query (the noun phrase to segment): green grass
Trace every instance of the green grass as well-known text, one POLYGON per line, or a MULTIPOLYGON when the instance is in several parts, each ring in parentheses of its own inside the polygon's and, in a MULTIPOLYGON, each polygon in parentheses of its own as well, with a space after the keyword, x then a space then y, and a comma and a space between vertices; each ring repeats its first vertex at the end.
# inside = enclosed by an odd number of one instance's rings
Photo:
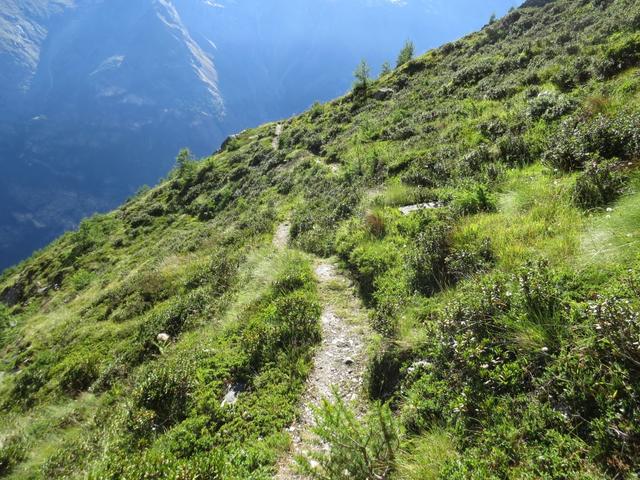
POLYGON ((397 461, 398 466, 395 478, 406 480, 435 480, 439 478, 446 463, 456 459, 458 455, 453 439, 452 435, 445 431, 434 429, 434 430, 408 444, 400 455, 397 461))
POLYGON ((581 261, 586 264, 601 266, 624 264, 635 260, 640 244, 640 194, 638 190, 640 186, 640 181, 636 175, 629 188, 629 192, 614 204, 600 212, 595 213, 588 218, 587 227, 581 236, 581 261))
MULTIPOLYGON (((112 213, 91 218, 0 278, 0 399, 0 471, 11 478, 150 478, 272 478, 278 457, 291 441, 284 430, 294 417, 310 366, 321 307, 330 304, 344 319, 372 327, 368 388, 372 400, 389 401, 380 418, 355 423, 329 437, 340 440, 351 431, 380 440, 387 426, 400 434, 390 450, 375 452, 380 464, 366 466, 399 478, 632 478, 638 458, 638 339, 640 183, 635 169, 640 152, 640 77, 634 63, 640 6, 630 0, 603 2, 561 0, 516 10, 486 28, 410 62, 370 84, 370 93, 390 87, 395 93, 386 100, 348 95, 284 121, 278 151, 273 150, 274 123, 243 132, 220 153, 172 172, 157 187, 143 191, 112 213), (625 193, 607 191, 607 204, 591 211, 576 206, 575 180, 587 178, 586 193, 607 189, 606 179, 583 172, 593 162, 630 175, 625 193), (340 262, 361 296, 354 299, 344 278, 316 286, 311 269, 318 261, 340 262), (275 226, 286 219, 292 223, 290 248, 280 251, 271 244, 275 226), (233 408, 220 406, 228 387, 239 382, 247 387, 233 408), (402 216, 398 206, 435 200, 440 207, 402 216), (159 332, 171 335, 167 343, 157 340, 159 332)), ((344 450, 338 452, 342 472, 355 457, 344 450)))
POLYGON ((571 204, 570 193, 571 179, 554 177, 545 169, 538 165, 511 172, 505 182, 500 188, 503 193, 499 194, 498 212, 473 216, 463 220, 454 233, 454 242, 464 243, 469 236, 478 235, 490 238, 498 260, 498 266, 510 272, 522 263, 522 259, 545 258, 553 263, 560 264, 579 253, 581 229, 584 222, 584 215, 571 204))

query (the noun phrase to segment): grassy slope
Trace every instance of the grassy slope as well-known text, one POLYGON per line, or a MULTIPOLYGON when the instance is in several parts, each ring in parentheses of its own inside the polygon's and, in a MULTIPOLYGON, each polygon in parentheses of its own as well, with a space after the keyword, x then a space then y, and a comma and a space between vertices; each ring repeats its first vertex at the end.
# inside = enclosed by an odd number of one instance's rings
POLYGON ((210 159, 186 163, 156 188, 141 193, 115 212, 94 218, 0 278, 0 320, 0 472, 16 478, 84 477, 125 478, 271 478, 274 462, 289 440, 281 430, 292 421, 317 334, 318 305, 307 257, 274 251, 269 240, 279 220, 291 217, 293 247, 318 255, 339 254, 359 283, 362 295, 373 311, 371 323, 385 337, 372 361, 368 387, 371 398, 390 400, 403 431, 402 453, 391 466, 401 478, 568 478, 632 477, 640 447, 638 400, 638 231, 639 179, 633 167, 640 150, 638 113, 640 8, 631 0, 597 1, 558 0, 522 8, 477 33, 424 55, 354 93, 284 122, 279 150, 273 151, 274 124, 241 133, 210 159), (397 206, 435 200, 443 207, 402 217, 397 206), (236 406, 219 406, 228 386, 239 382, 246 388, 236 406), (162 331, 172 337, 166 344, 155 339, 162 331), (394 94, 382 99, 380 88, 393 88, 394 94))

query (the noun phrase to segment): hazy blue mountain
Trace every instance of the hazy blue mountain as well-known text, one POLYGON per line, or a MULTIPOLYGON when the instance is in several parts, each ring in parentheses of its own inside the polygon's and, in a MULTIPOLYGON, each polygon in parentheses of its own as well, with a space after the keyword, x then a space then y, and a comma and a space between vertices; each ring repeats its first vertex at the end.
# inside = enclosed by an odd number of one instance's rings
POLYGON ((30 254, 91 213, 112 208, 143 184, 155 182, 168 171, 179 148, 189 146, 198 156, 214 151, 226 135, 244 128, 299 112, 314 101, 330 99, 346 91, 352 82, 351 73, 359 59, 368 58, 375 71, 384 60, 392 61, 405 40, 411 37, 420 52, 485 24, 492 12, 502 13, 518 1, 426 0, 401 1, 369 0, 0 0, 0 225, 0 269, 30 254))

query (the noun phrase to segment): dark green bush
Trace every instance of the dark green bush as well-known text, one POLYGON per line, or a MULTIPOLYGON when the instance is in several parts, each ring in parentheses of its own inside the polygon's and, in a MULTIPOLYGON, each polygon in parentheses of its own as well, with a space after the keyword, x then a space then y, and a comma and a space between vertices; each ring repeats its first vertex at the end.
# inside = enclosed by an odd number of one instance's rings
POLYGON ((473 85, 491 73, 493 69, 493 65, 487 61, 474 63, 463 68, 456 72, 452 80, 452 84, 456 87, 473 85))
POLYGON ((495 404, 495 411, 489 420, 494 427, 480 432, 475 436, 473 445, 455 460, 450 462, 440 473, 441 478, 461 480, 471 478, 511 478, 515 475, 520 478, 543 478, 547 479, 576 478, 587 480, 601 479, 603 473, 589 464, 587 443, 571 434, 564 433, 568 427, 568 423, 561 413, 550 406, 523 397, 515 401, 506 401, 495 404))
POLYGON ((463 158, 463 163, 473 172, 479 172, 483 166, 491 162, 492 158, 491 151, 486 145, 483 144, 467 153, 463 158))
POLYGON ((206 288, 201 288, 189 292, 183 296, 177 297, 157 307, 146 315, 142 323, 140 323, 136 337, 136 341, 141 347, 142 356, 158 352, 158 348, 157 336, 161 333, 166 333, 173 339, 177 339, 186 327, 188 321, 195 317, 206 309, 210 301, 209 292, 206 288))
POLYGON ((314 284, 314 280, 313 276, 305 262, 295 256, 287 259, 283 269, 274 281, 272 287, 273 291, 278 295, 285 295, 301 289, 308 289, 314 284))
POLYGON ((497 142, 498 158, 500 161, 510 166, 514 167, 527 165, 532 160, 529 147, 525 139, 520 136, 511 134, 507 134, 507 135, 500 137, 497 142))
POLYGON ((344 184, 324 178, 320 178, 316 176, 304 191, 305 204, 295 211, 292 216, 291 237, 293 244, 298 246, 307 251, 324 256, 330 255, 333 251, 334 235, 334 226, 353 213, 360 199, 360 192, 357 179, 344 179, 344 184), (344 187, 349 184, 349 188, 344 187))
POLYGON ((367 373, 367 390, 369 398, 382 401, 387 401, 397 394, 397 389, 402 379, 402 367, 407 364, 414 354, 411 350, 404 348, 393 342, 381 344, 370 362, 367 373))
POLYGON ((186 418, 188 408, 195 381, 193 375, 192 366, 188 363, 179 360, 168 364, 155 362, 146 366, 139 376, 132 394, 133 408, 130 412, 130 427, 133 431, 139 427, 134 426, 140 423, 142 416, 148 418, 150 431, 163 431, 186 418))
POLYGON ((463 248, 454 248, 446 260, 447 275, 452 283, 457 283, 476 273, 489 270, 495 264, 495 256, 489 238, 482 238, 475 241, 468 240, 463 248))
POLYGON ((370 316, 372 328, 387 338, 392 338, 396 335, 397 318, 412 293, 410 287, 410 276, 404 265, 398 263, 374 278, 374 292, 372 295, 373 303, 375 310, 370 316))
POLYGON ((285 350, 293 350, 312 345, 319 341, 321 332, 318 321, 321 311, 319 304, 312 299, 306 291, 297 291, 278 298, 274 303, 275 309, 273 313, 274 317, 268 320, 277 324, 278 328, 278 346, 285 350))
POLYGON ((459 215, 470 215, 482 212, 491 212, 496 210, 496 200, 492 194, 483 185, 479 185, 474 188, 461 190, 455 193, 450 207, 459 215))
POLYGON ((445 183, 451 178, 451 162, 447 161, 449 159, 443 158, 431 157, 432 153, 428 153, 422 157, 412 161, 408 170, 402 176, 402 182, 410 186, 427 187, 435 187, 445 183))
POLYGON ((580 208, 589 209, 603 206, 615 200, 620 194, 625 184, 624 176, 620 172, 616 170, 618 163, 614 160, 604 160, 598 156, 589 161, 584 171, 577 177, 573 192, 573 200, 580 208))
POLYGON ((58 446, 57 450, 43 463, 40 469, 42 475, 46 478, 69 478, 76 474, 80 466, 85 466, 91 455, 93 446, 90 442, 79 439, 75 439, 58 446))
POLYGON ((0 475, 4 476, 9 474, 15 466, 25 459, 27 451, 26 447, 27 447, 26 443, 21 436, 13 435, 2 439, 0 446, 0 475))
POLYGON ((588 441, 594 454, 607 469, 622 476, 632 473, 640 460, 640 429, 636 420, 638 406, 636 393, 640 387, 640 352, 638 345, 640 334, 640 316, 628 298, 600 297, 589 305, 584 317, 585 333, 581 339, 561 351, 557 361, 540 381, 541 385, 545 385, 546 394, 564 407, 577 433, 588 441))
POLYGON ((9 339, 11 335, 11 329, 16 326, 16 322, 17 321, 13 320, 8 307, 1 303, 0 304, 0 348, 4 347, 5 344, 9 339))
POLYGON ((583 168, 593 154, 597 154, 605 159, 619 158, 625 160, 637 156, 640 151, 640 136, 638 128, 640 124, 640 118, 635 114, 624 113, 612 118, 600 114, 593 118, 586 119, 574 117, 563 121, 557 132, 550 140, 547 149, 544 153, 544 160, 549 166, 562 171, 570 171, 583 168))
POLYGON ((192 290, 200 287, 207 286, 210 290, 212 295, 221 296, 233 285, 236 276, 240 260, 237 254, 226 249, 218 252, 207 262, 198 266, 186 281, 184 286, 188 290, 192 290))
POLYGON ((366 299, 370 300, 375 290, 375 280, 380 277, 392 266, 397 264, 400 259, 398 251, 391 245, 383 242, 381 243, 364 244, 356 246, 353 250, 348 253, 347 261, 359 285, 362 294, 366 299))
POLYGON ((274 361, 283 353, 295 356, 303 354, 308 348, 319 341, 321 332, 318 321, 321 311, 315 295, 315 284, 308 263, 301 258, 294 256, 288 259, 272 285, 270 295, 254 307, 252 313, 242 328, 239 340, 243 350, 248 356, 248 366, 251 370, 256 371, 274 361))
POLYGON ((528 101, 527 115, 532 119, 536 120, 541 118, 545 120, 553 120, 572 112, 576 107, 576 103, 564 95, 560 95, 549 91, 543 91, 528 101))
POLYGON ((609 77, 623 70, 632 66, 637 66, 640 59, 640 33, 630 33, 632 34, 619 32, 615 34, 610 38, 608 43, 597 66, 599 72, 604 78, 609 77))
POLYGON ((10 402, 27 409, 36 403, 36 396, 47 384, 51 378, 53 365, 56 363, 57 356, 49 351, 41 351, 34 359, 30 359, 27 366, 23 366, 14 378, 14 383, 10 395, 10 402))
POLYGON ((60 386, 67 394, 77 394, 88 389, 98 377, 100 372, 99 369, 100 357, 97 353, 85 351, 81 351, 73 355, 68 356, 60 367, 63 371, 60 378, 60 386))
POLYGON ((408 255, 407 261, 413 273, 411 281, 412 287, 417 291, 426 295, 430 295, 443 289, 448 283, 446 259, 450 252, 450 244, 449 240, 450 228, 441 222, 435 222, 427 225, 425 229, 418 234, 408 255))

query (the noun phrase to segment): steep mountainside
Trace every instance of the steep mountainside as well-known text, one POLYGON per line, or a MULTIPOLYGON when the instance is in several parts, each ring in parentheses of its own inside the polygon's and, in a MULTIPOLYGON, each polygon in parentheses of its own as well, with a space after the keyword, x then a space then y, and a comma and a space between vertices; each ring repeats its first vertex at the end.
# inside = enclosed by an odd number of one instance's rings
MULTIPOLYGON (((198 162, 183 154, 167 179, 154 188, 142 191, 111 213, 94 216, 0 278, 0 474, 10 478, 226 478, 249 479, 292 478, 281 469, 298 447, 298 426, 308 425, 305 382, 321 377, 312 360, 326 355, 327 310, 342 318, 369 316, 369 353, 361 403, 317 401, 317 427, 314 447, 299 460, 309 479, 638 478, 640 459, 640 189, 640 5, 632 0, 531 0, 479 31, 408 62, 375 80, 360 81, 348 95, 286 120, 251 129, 229 138, 218 153, 198 162), (350 301, 348 281, 330 281, 312 266, 339 262, 352 277, 365 307, 350 301)), ((361 378, 360 355, 341 359, 349 375, 361 378)))
POLYGON ((172 0, 110 1, 78 0, 8 0, 0 4, 0 164, 3 174, 0 180, 0 268, 15 264, 93 212, 111 210, 144 184, 153 184, 168 172, 179 148, 188 145, 196 155, 209 155, 228 134, 274 119, 289 116, 308 107, 314 101, 332 98, 349 90, 349 74, 363 55, 378 65, 393 58, 405 38, 412 37, 421 50, 474 29, 494 11, 504 12, 517 0, 495 0, 473 7, 463 19, 446 22, 464 0, 446 3, 415 0, 406 5, 386 1, 350 0, 342 3, 329 0, 280 1, 244 0, 240 1, 172 0), (382 32, 371 38, 371 28, 382 32))

